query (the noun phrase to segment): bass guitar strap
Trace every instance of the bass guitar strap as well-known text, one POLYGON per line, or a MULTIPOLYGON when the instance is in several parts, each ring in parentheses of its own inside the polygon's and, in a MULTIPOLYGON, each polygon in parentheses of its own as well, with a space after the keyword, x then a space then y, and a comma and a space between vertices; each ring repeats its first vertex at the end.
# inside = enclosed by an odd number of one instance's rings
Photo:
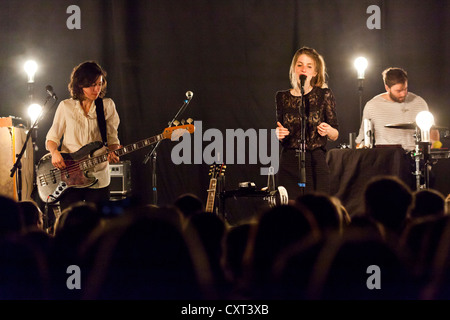
POLYGON ((96 108, 97 120, 102 139, 104 145, 107 146, 106 124, 105 116, 104 112, 103 99, 99 97, 95 101, 96 108))

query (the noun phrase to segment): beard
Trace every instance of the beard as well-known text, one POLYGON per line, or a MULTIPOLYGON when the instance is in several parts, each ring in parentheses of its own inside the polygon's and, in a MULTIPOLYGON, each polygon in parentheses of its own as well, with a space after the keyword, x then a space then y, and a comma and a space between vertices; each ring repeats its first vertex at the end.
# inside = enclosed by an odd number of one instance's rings
POLYGON ((405 102, 406 96, 402 97, 398 97, 394 95, 391 93, 389 93, 389 98, 393 99, 392 100, 392 101, 400 103, 405 102))
POLYGON ((390 92, 389 91, 389 96, 392 101, 399 103, 403 103, 405 101, 406 97, 407 96, 401 97, 399 97, 394 95, 390 92))

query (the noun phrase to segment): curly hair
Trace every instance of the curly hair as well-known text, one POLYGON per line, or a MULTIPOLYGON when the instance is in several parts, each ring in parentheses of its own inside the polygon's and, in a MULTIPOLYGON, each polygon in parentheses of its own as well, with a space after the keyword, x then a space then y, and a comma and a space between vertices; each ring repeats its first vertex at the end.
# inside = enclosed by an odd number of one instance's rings
POLYGON ((97 62, 93 61, 87 61, 80 64, 73 69, 68 86, 69 91, 73 99, 83 101, 85 97, 82 89, 92 86, 98 78, 98 77, 102 76, 103 78, 101 91, 99 97, 103 98, 105 96, 106 92, 107 83, 106 78, 107 73, 97 62))

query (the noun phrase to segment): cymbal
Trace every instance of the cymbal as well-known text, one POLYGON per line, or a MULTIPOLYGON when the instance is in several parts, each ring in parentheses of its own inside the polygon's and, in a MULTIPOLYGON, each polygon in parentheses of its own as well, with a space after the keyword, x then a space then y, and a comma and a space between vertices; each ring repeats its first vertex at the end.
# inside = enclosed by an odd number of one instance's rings
POLYGON ((388 128, 403 129, 415 129, 416 127, 416 123, 414 122, 407 122, 409 123, 403 123, 391 124, 387 124, 384 126, 388 128))
MULTIPOLYGON (((409 122, 405 123, 389 124, 388 124, 384 126, 388 128, 401 129, 416 129, 417 126, 415 122, 409 122)), ((444 130, 449 129, 446 127, 434 125, 430 128, 433 129, 440 130, 444 130)))

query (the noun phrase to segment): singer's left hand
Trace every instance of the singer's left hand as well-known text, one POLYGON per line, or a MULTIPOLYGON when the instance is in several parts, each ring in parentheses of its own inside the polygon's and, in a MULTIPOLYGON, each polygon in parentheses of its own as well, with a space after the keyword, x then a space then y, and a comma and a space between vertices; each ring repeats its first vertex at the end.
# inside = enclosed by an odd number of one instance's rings
POLYGON ((327 136, 328 134, 328 130, 332 127, 328 124, 324 122, 323 122, 316 128, 318 129, 318 133, 322 136, 327 136))
POLYGON ((323 122, 317 127, 318 133, 322 136, 328 136, 329 138, 330 139, 334 141, 337 139, 339 134, 337 130, 328 124, 324 122, 323 122))

